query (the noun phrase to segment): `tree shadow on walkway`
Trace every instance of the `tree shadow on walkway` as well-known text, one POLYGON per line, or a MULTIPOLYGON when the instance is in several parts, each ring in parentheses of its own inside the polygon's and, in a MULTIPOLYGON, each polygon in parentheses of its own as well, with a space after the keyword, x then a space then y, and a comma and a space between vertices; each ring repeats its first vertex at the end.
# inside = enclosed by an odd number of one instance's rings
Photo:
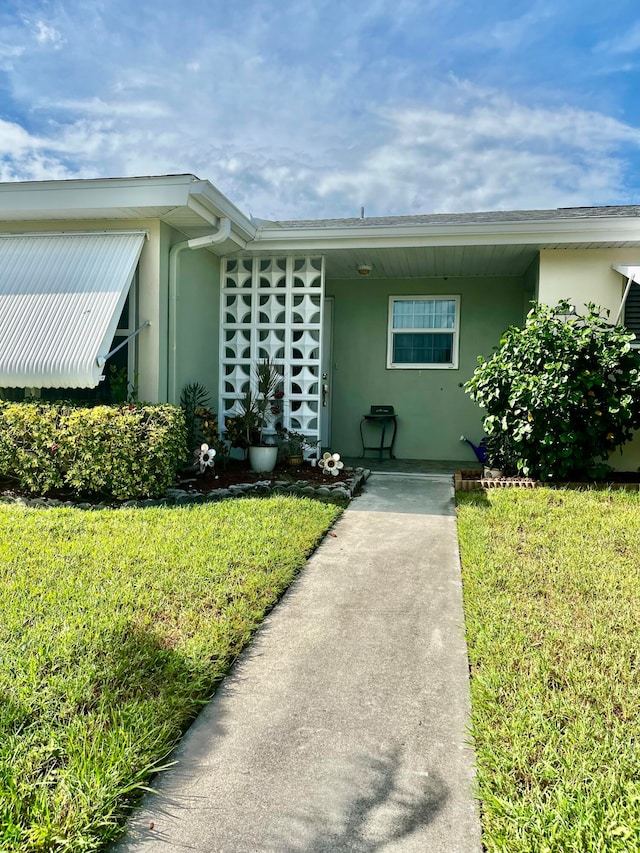
POLYGON ((386 845, 406 838, 432 822, 449 797, 448 788, 436 772, 412 771, 402 761, 402 747, 395 747, 378 756, 360 756, 349 761, 346 768, 340 766, 332 782, 332 790, 324 800, 328 808, 300 805, 295 811, 283 816, 279 823, 283 830, 278 838, 265 839, 265 848, 283 853, 329 853, 333 851, 353 851, 357 853, 374 853, 383 849, 386 845))

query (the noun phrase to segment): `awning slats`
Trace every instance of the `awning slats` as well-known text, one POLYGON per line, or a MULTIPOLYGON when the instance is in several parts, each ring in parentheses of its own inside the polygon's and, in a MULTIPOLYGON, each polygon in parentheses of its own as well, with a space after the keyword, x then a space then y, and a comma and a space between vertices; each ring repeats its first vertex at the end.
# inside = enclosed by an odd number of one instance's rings
POLYGON ((13 235, 0 237, 0 387, 96 387, 103 371, 97 362, 98 355, 108 351, 138 262, 145 238, 145 231, 107 233, 13 235))

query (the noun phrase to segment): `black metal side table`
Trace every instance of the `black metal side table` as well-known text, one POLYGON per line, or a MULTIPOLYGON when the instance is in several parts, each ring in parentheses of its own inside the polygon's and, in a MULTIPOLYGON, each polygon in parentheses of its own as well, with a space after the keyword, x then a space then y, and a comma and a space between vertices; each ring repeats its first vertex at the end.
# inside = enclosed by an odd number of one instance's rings
POLYGON ((397 416, 394 411, 394 407, 387 405, 372 405, 370 409, 370 413, 363 416, 360 422, 360 433, 362 445, 362 459, 368 449, 378 451, 380 463, 382 460, 382 455, 384 451, 388 451, 391 459, 395 458, 393 451, 397 430, 397 416), (365 445, 364 424, 380 425, 381 429, 380 440, 379 446, 365 445), (393 429, 390 444, 385 445, 385 440, 387 428, 392 425, 393 429))

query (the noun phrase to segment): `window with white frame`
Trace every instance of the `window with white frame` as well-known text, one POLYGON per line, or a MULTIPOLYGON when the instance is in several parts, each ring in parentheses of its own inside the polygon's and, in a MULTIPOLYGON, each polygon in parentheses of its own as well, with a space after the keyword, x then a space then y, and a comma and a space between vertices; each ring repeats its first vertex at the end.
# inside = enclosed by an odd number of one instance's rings
POLYGON ((391 296, 389 301, 387 368, 419 369, 458 368, 459 316, 459 296, 448 296, 426 297, 409 296, 405 297, 391 296))

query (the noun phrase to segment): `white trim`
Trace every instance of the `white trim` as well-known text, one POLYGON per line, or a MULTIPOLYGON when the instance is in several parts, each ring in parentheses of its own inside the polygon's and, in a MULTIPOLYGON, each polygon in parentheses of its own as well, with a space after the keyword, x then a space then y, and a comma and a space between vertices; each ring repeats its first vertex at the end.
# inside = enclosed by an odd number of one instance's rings
POLYGON ((99 230, 74 230, 56 231, 46 230, 32 231, 0 232, 0 239, 4 238, 25 237, 57 237, 86 236, 94 236, 105 235, 109 236, 118 235, 134 235, 138 234, 145 237, 145 241, 149 239, 149 231, 146 229, 103 229, 99 230))
POLYGON ((189 236, 195 236, 193 229, 217 224, 220 218, 230 218, 234 227, 229 238, 240 246, 255 237, 257 227, 248 217, 207 180, 201 180, 190 174, 125 178, 109 178, 19 182, 0 182, 0 222, 59 220, 140 220, 149 219, 166 221, 171 225, 176 215, 180 221, 176 228, 189 236), (190 222, 186 225, 184 216, 188 211, 190 222))
POLYGON ((628 296, 633 282, 640 284, 640 265, 627 265, 613 264, 612 269, 624 276, 627 280, 625 288, 615 320, 616 326, 620 321, 623 314, 628 296))
POLYGON ((612 268, 628 279, 631 279, 640 285, 640 265, 631 265, 613 264, 612 268))
POLYGON ((390 295, 388 302, 387 349, 387 369, 396 370, 446 370, 457 369, 459 360, 460 316, 460 294, 426 294, 397 295, 390 295), (393 358, 393 336, 398 333, 417 334, 452 334, 452 363, 394 363, 393 358), (394 329, 393 324, 393 304, 400 301, 421 301, 425 302, 450 301, 455 301, 455 320, 453 329, 420 328, 412 329, 394 329))
POLYGON ((339 248, 370 248, 495 245, 530 245, 542 248, 548 245, 576 244, 617 243, 628 241, 640 246, 640 231, 637 217, 600 217, 593 220, 548 220, 500 223, 393 224, 389 225, 281 227, 260 226, 254 240, 246 245, 248 250, 281 252, 294 251, 320 252, 324 249, 339 248))

